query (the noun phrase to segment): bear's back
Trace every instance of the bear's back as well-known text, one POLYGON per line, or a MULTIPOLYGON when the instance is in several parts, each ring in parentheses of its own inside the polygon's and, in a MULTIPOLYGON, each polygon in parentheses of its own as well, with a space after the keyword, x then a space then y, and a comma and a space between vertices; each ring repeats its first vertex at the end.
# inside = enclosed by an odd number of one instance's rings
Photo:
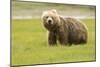
POLYGON ((87 40, 87 29, 85 25, 83 25, 85 24, 80 21, 74 18, 66 17, 68 18, 64 18, 66 22, 65 23, 65 24, 68 28, 68 34, 69 32, 68 39, 69 37, 68 41, 69 39, 69 43, 75 43, 76 44, 81 43, 85 43, 87 40))

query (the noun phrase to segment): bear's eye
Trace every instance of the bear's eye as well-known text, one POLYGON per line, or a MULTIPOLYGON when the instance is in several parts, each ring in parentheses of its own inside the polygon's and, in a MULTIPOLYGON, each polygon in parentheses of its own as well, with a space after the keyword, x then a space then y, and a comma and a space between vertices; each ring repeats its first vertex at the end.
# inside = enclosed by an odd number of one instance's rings
POLYGON ((46 18, 50 17, 48 16, 44 17, 46 18))

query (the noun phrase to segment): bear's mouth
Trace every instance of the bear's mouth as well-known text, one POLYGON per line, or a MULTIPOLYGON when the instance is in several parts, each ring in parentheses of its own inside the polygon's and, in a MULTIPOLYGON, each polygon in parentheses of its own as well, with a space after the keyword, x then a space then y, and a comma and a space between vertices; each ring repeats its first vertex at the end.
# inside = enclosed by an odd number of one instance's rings
POLYGON ((54 24, 51 24, 51 22, 49 22, 45 24, 47 26, 51 28, 54 27, 54 24))
POLYGON ((48 24, 50 23, 47 24, 47 23, 43 25, 49 30, 54 30, 58 27, 54 24, 50 24, 52 23, 48 24))

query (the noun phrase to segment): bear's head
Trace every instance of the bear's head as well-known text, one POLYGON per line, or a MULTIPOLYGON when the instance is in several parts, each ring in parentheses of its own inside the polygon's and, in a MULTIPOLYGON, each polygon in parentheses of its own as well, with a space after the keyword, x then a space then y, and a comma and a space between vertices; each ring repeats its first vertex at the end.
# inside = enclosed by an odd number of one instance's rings
POLYGON ((52 31, 56 29, 60 24, 60 18, 56 10, 55 9, 51 9, 53 10, 44 11, 42 15, 42 18, 43 24, 48 30, 52 31))

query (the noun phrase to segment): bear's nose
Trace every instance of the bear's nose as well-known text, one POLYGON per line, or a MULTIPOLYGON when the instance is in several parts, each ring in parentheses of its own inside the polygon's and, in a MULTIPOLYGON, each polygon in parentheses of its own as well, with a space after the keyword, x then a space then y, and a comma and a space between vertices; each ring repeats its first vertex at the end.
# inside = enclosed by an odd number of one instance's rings
POLYGON ((48 20, 48 22, 50 25, 52 21, 50 20, 48 20))
POLYGON ((50 25, 52 21, 50 20, 48 20, 48 22, 50 25))

